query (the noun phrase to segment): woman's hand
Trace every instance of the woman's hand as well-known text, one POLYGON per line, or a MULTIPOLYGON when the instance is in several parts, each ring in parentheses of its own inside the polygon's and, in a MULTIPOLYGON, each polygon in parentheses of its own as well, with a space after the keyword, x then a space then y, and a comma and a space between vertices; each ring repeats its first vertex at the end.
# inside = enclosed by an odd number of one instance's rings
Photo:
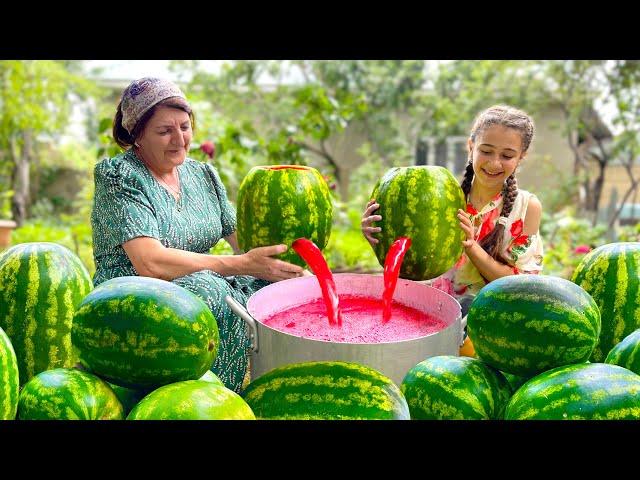
POLYGON ((465 238, 462 242, 464 248, 467 249, 471 247, 476 243, 475 236, 475 229, 471 220, 470 214, 461 209, 458 209, 457 216, 460 221, 460 226, 465 234, 465 238))
POLYGON ((283 253, 287 251, 287 245, 272 245, 274 246, 257 247, 241 255, 243 259, 243 273, 272 282, 303 276, 303 268, 299 266, 273 258, 272 257, 283 253))
POLYGON ((382 215, 373 215, 373 212, 381 206, 372 198, 367 204, 361 220, 361 230, 364 236, 372 247, 380 241, 373 237, 373 233, 378 233, 382 231, 381 227, 373 227, 372 223, 376 221, 382 221, 382 215))

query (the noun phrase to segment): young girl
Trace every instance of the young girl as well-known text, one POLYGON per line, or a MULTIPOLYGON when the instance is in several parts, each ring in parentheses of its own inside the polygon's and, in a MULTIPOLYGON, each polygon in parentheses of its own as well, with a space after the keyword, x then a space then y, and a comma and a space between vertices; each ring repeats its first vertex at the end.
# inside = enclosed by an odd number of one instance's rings
MULTIPOLYGON (((457 215, 465 235, 463 255, 448 272, 429 282, 434 286, 456 297, 461 304, 464 317, 474 296, 487 283, 503 276, 523 273, 536 274, 542 270, 543 249, 539 231, 542 208, 536 195, 517 187, 516 170, 528 152, 534 133, 533 121, 527 114, 512 107, 498 105, 481 112, 475 120, 468 141, 469 161, 466 167, 461 186, 466 197, 466 211, 459 210, 457 215)), ((361 223, 362 232, 372 246, 379 241, 372 235, 382 230, 378 227, 372 227, 372 222, 381 220, 381 216, 372 214, 379 206, 373 198, 367 205, 361 223)))

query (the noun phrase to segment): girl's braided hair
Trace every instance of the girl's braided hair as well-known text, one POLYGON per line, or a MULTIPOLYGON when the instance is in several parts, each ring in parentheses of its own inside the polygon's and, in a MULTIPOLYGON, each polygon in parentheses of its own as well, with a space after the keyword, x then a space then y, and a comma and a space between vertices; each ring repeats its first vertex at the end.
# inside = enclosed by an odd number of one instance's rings
MULTIPOLYGON (((481 112, 476 118, 473 124, 470 135, 471 141, 475 142, 478 135, 489 127, 495 125, 499 125, 516 130, 521 134, 523 153, 527 151, 532 141, 534 134, 534 125, 531 117, 524 112, 513 107, 501 105, 495 105, 481 112)), ((505 226, 498 223, 492 231, 478 243, 492 258, 503 263, 507 263, 500 253, 500 240, 503 236, 505 226)), ((518 193, 517 181, 514 172, 505 180, 502 192, 503 202, 500 216, 508 217, 511 212, 518 193)), ((470 154, 461 185, 466 198, 469 194, 474 175, 472 154, 470 154)))

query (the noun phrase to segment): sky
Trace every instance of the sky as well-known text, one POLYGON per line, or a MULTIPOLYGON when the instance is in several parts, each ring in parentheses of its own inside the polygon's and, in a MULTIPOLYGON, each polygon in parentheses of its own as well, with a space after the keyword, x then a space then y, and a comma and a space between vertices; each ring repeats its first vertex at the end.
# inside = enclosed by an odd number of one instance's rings
MULTIPOLYGON (((176 76, 169 69, 170 60, 90 60, 85 62, 88 70, 95 68, 103 68, 102 77, 110 79, 128 79, 132 80, 148 76, 154 76, 164 78, 171 80, 176 80, 176 76)), ((202 61, 202 65, 208 70, 215 71, 219 68, 223 61, 210 60, 202 61)))

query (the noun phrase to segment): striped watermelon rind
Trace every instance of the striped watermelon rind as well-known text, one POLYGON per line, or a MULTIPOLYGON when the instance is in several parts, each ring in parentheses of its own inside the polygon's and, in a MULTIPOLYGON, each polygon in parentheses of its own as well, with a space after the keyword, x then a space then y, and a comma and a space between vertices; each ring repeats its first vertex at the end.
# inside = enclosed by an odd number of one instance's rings
POLYGON ((504 419, 513 420, 617 420, 640 419, 640 376, 620 366, 598 363, 585 363, 557 367, 534 377, 519 388, 507 405, 504 419))
POLYGON ((468 334, 472 341, 478 357, 495 368, 518 376, 531 377, 546 370, 570 363, 583 363, 588 360, 596 344, 600 330, 600 314, 594 299, 579 286, 565 279, 544 275, 525 274, 501 277, 489 283, 478 292, 469 309, 467 319, 468 334))
POLYGON ((379 372, 367 366, 351 362, 339 362, 322 361, 291 364, 276 368, 252 381, 241 394, 258 419, 303 420, 410 420, 408 404, 398 386, 379 372))
POLYGON ((502 419, 504 408, 512 393, 510 385, 501 373, 479 359, 446 355, 441 355, 428 358, 416 365, 408 371, 401 385, 401 390, 407 401, 412 419, 478 420, 483 419, 502 419))
POLYGON ((119 420, 124 418, 123 408, 116 395, 106 382, 91 373, 73 368, 60 368, 39 373, 25 384, 19 396, 18 418, 22 420, 119 420))
MULTIPOLYGON (((148 389, 135 389, 121 386, 110 383, 109 384, 123 406, 125 415, 128 415, 130 412, 142 399, 153 391, 148 389)), ((225 385, 223 383, 212 371, 208 370, 199 380, 223 386, 225 385)))
POLYGON ((0 255, 0 326, 10 338, 18 363, 21 385, 40 372, 60 367, 71 367, 76 362, 71 340, 72 319, 79 302, 93 289, 89 274, 79 258, 64 246, 47 242, 34 242, 15 245, 0 255))
POLYGON ((127 420, 255 420, 255 415, 245 401, 236 393, 219 384, 201 380, 189 380, 166 385, 155 390, 142 399, 129 413, 127 420))
POLYGON ((632 332, 640 327, 640 242, 619 242, 603 245, 586 254, 576 268, 572 276, 572 281, 581 287, 593 297, 600 311, 602 319, 602 325, 599 341, 590 359, 594 362, 600 362, 604 360, 610 350, 632 332))
POLYGON ((81 303, 74 317, 72 339, 80 354, 80 362, 91 371, 112 383, 133 389, 153 389, 169 383, 200 378, 211 366, 219 347, 219 333, 215 318, 205 303, 196 295, 173 283, 153 278, 131 276, 114 278, 99 285, 81 303))
POLYGON ((640 375, 640 328, 627 336, 619 343, 612 348, 605 359, 605 363, 610 364, 614 364, 626 368, 635 373, 640 375))
POLYGON ((19 372, 17 359, 10 340, 2 328, 0 328, 0 420, 12 420, 16 417, 20 384, 19 381, 19 372))
MULTIPOLYGON (((285 244, 290 248, 293 241, 299 238, 308 238, 321 250, 327 246, 331 231, 333 206, 330 190, 325 180, 315 168, 297 165, 254 166, 244 178, 239 187, 237 201, 237 237, 240 248, 246 251, 258 247, 285 244)), ((278 257, 282 260, 301 266, 306 266, 304 261, 294 250, 290 249, 278 257)))
POLYGON ((464 193, 456 179, 446 168, 438 166, 409 166, 389 169, 375 186, 371 195, 381 207, 373 213, 382 215, 382 220, 373 224, 383 230, 375 236, 380 240, 373 248, 380 265, 384 266, 387 251, 398 237, 404 236, 412 239, 412 245, 405 255, 400 272, 400 277, 413 280, 425 280, 434 278, 449 270, 462 255, 464 234, 459 225, 457 210, 466 208, 464 193))

